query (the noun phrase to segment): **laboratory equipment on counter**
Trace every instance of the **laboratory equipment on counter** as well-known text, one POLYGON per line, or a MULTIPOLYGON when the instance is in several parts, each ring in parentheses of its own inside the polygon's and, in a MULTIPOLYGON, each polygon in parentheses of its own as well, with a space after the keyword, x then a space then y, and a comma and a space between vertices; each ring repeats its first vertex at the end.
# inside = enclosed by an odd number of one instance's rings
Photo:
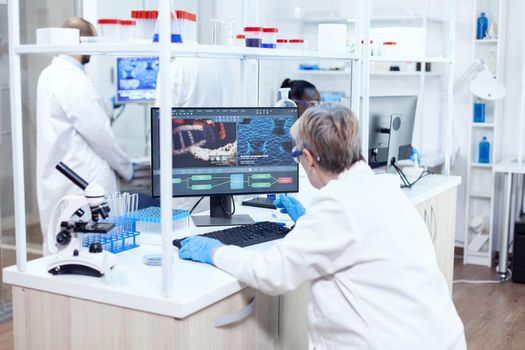
POLYGON ((99 29, 99 35, 109 40, 114 42, 118 42, 120 37, 119 30, 120 32, 120 20, 118 19, 104 18, 97 21, 99 29))
POLYGON ((321 91, 320 94, 320 101, 322 104, 325 103, 334 103, 339 104, 344 96, 344 92, 342 91, 321 91))
POLYGON ((116 258, 114 254, 104 250, 100 242, 94 242, 90 244, 88 250, 82 248, 79 234, 84 233, 104 234, 110 232, 116 225, 111 222, 103 222, 99 220, 108 218, 110 209, 106 202, 104 189, 95 183, 88 184, 85 180, 60 161, 55 168, 84 192, 84 196, 65 196, 57 203, 49 221, 47 236, 47 250, 53 254, 47 257, 47 271, 53 275, 62 274, 73 274, 100 277, 104 275, 112 269, 116 263, 116 258))
POLYGON ((296 50, 306 50, 307 48, 307 43, 302 39, 290 39, 289 42, 289 46, 288 44, 289 49, 296 50))
POLYGON ((261 47, 262 42, 262 38, 263 28, 261 27, 244 27, 244 30, 246 47, 261 47))
POLYGON ((368 155, 369 165, 374 168, 385 166, 388 173, 396 173, 396 163, 400 160, 410 159, 412 151, 412 139, 416 112, 417 100, 417 96, 381 96, 381 97, 370 97, 370 107, 369 146, 368 155))
POLYGON ((479 18, 478 16, 477 22, 476 39, 478 40, 485 39, 485 38, 487 34, 488 24, 488 20, 486 16, 485 17, 485 12, 481 12, 481 14, 479 18))
POLYGON ((155 26, 157 21, 158 15, 158 11, 154 10, 131 10, 131 17, 136 21, 135 38, 141 40, 146 40, 151 41, 155 32, 155 26))
MULTIPOLYGON (((293 141, 289 133, 290 127, 298 119, 298 111, 296 107, 280 108, 237 108, 228 107, 224 108, 172 108, 173 158, 173 197, 210 196, 210 216, 196 215, 191 217, 197 226, 239 225, 254 222, 248 215, 233 215, 232 195, 279 193, 298 192, 298 164, 294 162, 292 155, 293 141)), ((159 197, 160 193, 159 108, 151 108, 152 150, 152 182, 153 196, 159 197)))
MULTIPOLYGON (((235 245, 241 247, 245 247, 283 238, 292 230, 280 224, 272 222, 265 221, 252 224, 239 226, 222 230, 210 232, 205 234, 199 235, 200 236, 216 239, 226 245, 235 245)), ((173 245, 180 249, 181 246, 180 242, 186 238, 182 238, 173 240, 173 245)))
POLYGON ((245 39, 246 41, 246 36, 243 34, 238 34, 234 36, 233 44, 234 46, 243 47, 246 45, 245 39))
POLYGON ((133 41, 134 40, 136 23, 134 20, 120 20, 119 23, 120 24, 118 40, 120 42, 126 42, 128 43, 133 41))
MULTIPOLYGON (((171 13, 171 19, 170 23, 171 27, 171 43, 197 43, 197 26, 196 24, 197 18, 196 14, 190 12, 177 10, 171 13)), ((158 42, 159 38, 158 32, 159 28, 159 18, 157 21, 153 37, 153 42, 158 42)))
POLYGON ((145 103, 154 102, 156 97, 156 87, 157 77, 159 70, 159 57, 117 57, 116 60, 116 99, 118 103, 139 102, 145 103))
POLYGON ((480 99, 478 97, 474 103, 474 122, 479 123, 484 123, 485 121, 485 103, 480 99))
MULTIPOLYGON (((161 219, 160 216, 160 207, 150 207, 135 211, 129 214, 129 218, 135 219, 137 231, 144 233, 155 233, 160 234, 161 219)), ((190 214, 187 210, 172 209, 172 232, 183 230, 189 227, 189 220, 190 214)))
POLYGON ((261 47, 264 48, 276 48, 276 47, 278 28, 263 28, 262 39, 261 47))
POLYGON ((480 143, 479 144, 479 163, 490 163, 490 144, 487 139, 487 137, 483 137, 480 143))
POLYGON ((288 49, 288 40, 286 39, 277 39, 276 42, 276 48, 279 49, 288 49))
POLYGON ((77 45, 80 40, 80 33, 79 29, 75 28, 56 28, 50 27, 48 28, 38 28, 36 31, 36 43, 39 45, 77 45))
POLYGON ((234 38, 233 34, 234 26, 235 22, 230 20, 211 19, 212 29, 212 45, 232 45, 234 38))
POLYGON ((278 100, 275 106, 275 107, 279 108, 290 107, 297 107, 297 105, 294 101, 289 98, 289 95, 291 88, 279 88, 278 93, 278 100))

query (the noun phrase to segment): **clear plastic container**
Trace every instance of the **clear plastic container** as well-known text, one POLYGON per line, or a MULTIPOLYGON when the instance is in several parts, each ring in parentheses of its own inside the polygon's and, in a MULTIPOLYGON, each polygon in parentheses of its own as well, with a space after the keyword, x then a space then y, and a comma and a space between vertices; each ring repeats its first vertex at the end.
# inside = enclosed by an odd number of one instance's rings
POLYGON ((261 27, 244 27, 245 39, 246 48, 247 47, 261 47, 262 41, 263 28, 261 27))
POLYGON ((119 34, 120 28, 120 20, 116 19, 104 18, 97 21, 99 28, 99 32, 100 36, 107 38, 109 41, 118 42, 120 38, 119 34))
POLYGON ((152 40, 153 36, 155 32, 155 28, 158 17, 158 11, 140 10, 133 10, 131 13, 131 17, 136 21, 135 38, 139 40, 152 40))
POLYGON ((239 34, 234 36, 233 43, 234 46, 243 47, 245 46, 245 40, 246 36, 243 34, 239 34))
POLYGON ((383 42, 381 50, 381 55, 387 57, 394 57, 398 56, 398 49, 397 42, 390 41, 388 42, 383 42))
POLYGON ((263 28, 262 41, 261 47, 264 48, 276 48, 278 28, 263 28))
POLYGON ((279 49, 288 49, 288 40, 286 39, 277 39, 276 42, 276 48, 279 49))
POLYGON ((119 42, 132 42, 134 38, 134 35, 136 24, 135 20, 120 20, 119 37, 119 42))
POLYGON ((306 50, 307 48, 306 42, 302 39, 291 39, 290 38, 288 47, 293 50, 306 50))
MULTIPOLYGON (((183 43, 197 43, 197 18, 196 14, 190 12, 184 11, 175 11, 174 15, 176 23, 176 28, 178 28, 183 43)), ((172 34, 173 32, 173 26, 172 28, 172 34)))
MULTIPOLYGON (((177 22, 176 14, 174 11, 172 14, 171 12, 170 28, 171 34, 170 39, 171 43, 182 43, 182 37, 181 32, 178 21, 177 22)), ((159 20, 157 17, 153 38, 153 42, 158 42, 159 40, 159 20)))

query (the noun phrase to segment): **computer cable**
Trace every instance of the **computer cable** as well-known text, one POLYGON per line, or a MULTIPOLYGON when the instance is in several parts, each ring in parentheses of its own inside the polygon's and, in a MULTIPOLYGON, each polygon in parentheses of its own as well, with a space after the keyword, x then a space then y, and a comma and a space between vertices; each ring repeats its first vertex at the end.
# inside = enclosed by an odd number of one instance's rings
POLYGON ((221 206, 225 214, 229 216, 233 216, 234 215, 236 210, 235 203, 233 196, 234 195, 229 195, 230 198, 232 203, 232 208, 233 208, 232 212, 228 212, 225 208, 224 206, 223 199, 225 197, 221 197, 221 206))
POLYGON ((205 197, 201 197, 194 205, 191 209, 189 213, 190 213, 190 216, 196 208, 205 197))

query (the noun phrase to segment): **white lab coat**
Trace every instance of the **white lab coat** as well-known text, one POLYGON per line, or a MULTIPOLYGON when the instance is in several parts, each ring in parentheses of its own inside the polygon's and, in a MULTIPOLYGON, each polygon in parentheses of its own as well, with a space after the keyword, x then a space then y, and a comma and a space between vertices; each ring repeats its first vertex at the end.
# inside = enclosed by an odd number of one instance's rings
POLYGON ((131 179, 133 172, 130 160, 118 144, 111 128, 106 107, 93 82, 86 73, 81 65, 70 56, 61 55, 54 58, 49 66, 43 70, 39 77, 37 91, 37 197, 45 248, 48 221, 54 207, 63 196, 82 193, 75 185, 55 169, 57 162, 62 161, 89 182, 95 182, 103 187, 108 194, 117 191, 116 172, 125 179, 131 179))
POLYGON ((305 282, 311 282, 311 294, 308 312, 310 346, 316 349, 398 349, 409 350, 466 349, 463 325, 456 311, 444 278, 437 265, 433 246, 427 228, 415 209, 401 190, 378 180, 365 162, 359 162, 317 192, 313 200, 288 236, 267 251, 261 253, 232 246, 220 247, 214 256, 214 263, 243 282, 270 295, 279 295, 293 290, 305 282))
MULTIPOLYGON (((239 63, 233 60, 204 58, 192 58, 180 57, 175 59, 171 62, 169 71, 171 102, 173 107, 238 107, 240 102, 239 93, 239 63)), ((173 199, 173 207, 188 210, 190 210, 200 197, 182 197, 173 199)), ((195 212, 200 212, 209 209, 209 199, 207 198, 200 203, 195 212)), ((157 84, 156 103, 160 104, 159 84, 157 84)))

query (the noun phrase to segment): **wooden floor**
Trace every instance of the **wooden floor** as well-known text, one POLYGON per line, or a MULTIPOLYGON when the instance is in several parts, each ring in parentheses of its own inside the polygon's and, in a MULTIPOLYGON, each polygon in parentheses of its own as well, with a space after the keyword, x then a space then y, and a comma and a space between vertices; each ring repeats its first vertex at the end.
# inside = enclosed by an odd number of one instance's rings
MULTIPOLYGON (((465 284, 455 284, 453 296, 458 311, 464 323, 469 350, 512 350, 525 349, 525 285, 517 284, 510 282, 503 284, 485 284, 481 285, 465 284)), ((497 279, 496 273, 486 268, 474 266, 464 266, 460 260, 456 260, 454 279, 497 279)), ((11 350, 13 346, 12 321, 0 324, 0 350, 11 350)))

